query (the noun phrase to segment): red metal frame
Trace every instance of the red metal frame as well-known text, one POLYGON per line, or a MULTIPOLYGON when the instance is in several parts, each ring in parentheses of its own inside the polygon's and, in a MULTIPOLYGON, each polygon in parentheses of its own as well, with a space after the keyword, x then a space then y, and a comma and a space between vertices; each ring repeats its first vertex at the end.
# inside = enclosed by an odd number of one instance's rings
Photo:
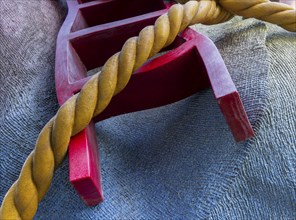
MULTIPOLYGON (((153 60, 148 62, 133 74, 127 86, 123 91, 113 98, 110 104, 103 113, 96 117, 88 127, 71 139, 69 147, 69 159, 70 181, 83 200, 89 205, 95 205, 103 200, 97 145, 94 123, 121 114, 153 108, 172 103, 192 95, 201 90, 211 86, 223 114, 236 140, 240 141, 255 136, 236 89, 222 59, 215 45, 206 37, 190 29, 186 29, 183 33, 179 35, 171 47, 171 51, 153 60)), ((142 28, 153 23, 159 16, 167 11, 170 5, 166 5, 160 0, 139 1, 135 0, 124 0, 125 13, 120 10, 123 5, 123 1, 115 0, 80 1, 68 0, 69 12, 58 37, 56 59, 56 87, 59 103, 62 104, 74 94, 78 92, 88 79, 85 72, 102 65, 111 55, 120 50, 123 44, 129 37, 136 36, 142 28), (110 13, 111 8, 115 13, 110 13)))

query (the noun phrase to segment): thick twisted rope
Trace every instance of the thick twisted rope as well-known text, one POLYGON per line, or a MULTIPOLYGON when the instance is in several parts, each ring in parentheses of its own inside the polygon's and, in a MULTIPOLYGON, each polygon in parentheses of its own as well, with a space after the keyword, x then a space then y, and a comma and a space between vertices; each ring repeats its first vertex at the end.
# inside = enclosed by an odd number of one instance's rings
MULTIPOLYGON (((245 18, 254 18, 269 22, 275 24, 276 24, 289 31, 296 32, 296 12, 294 8, 288 5, 280 3, 275 2, 271 2, 268 0, 216 0, 224 9, 236 15, 242 16, 245 18)), ((177 0, 181 3, 185 3, 190 0, 177 0)))
MULTIPOLYGON (((34 149, 25 162, 22 169, 19 177, 8 191, 2 203, 0 210, 0 219, 32 219, 37 211, 38 204, 46 193, 50 185, 55 170, 63 161, 68 149, 70 138, 78 133, 82 130, 90 123, 91 119, 101 113, 108 105, 112 97, 121 91, 129 81, 131 74, 150 58, 156 54, 163 48, 172 43, 177 35, 190 25, 198 23, 207 24, 215 24, 223 22, 229 19, 233 16, 232 12, 242 12, 251 9, 248 4, 242 4, 249 8, 241 7, 239 1, 230 1, 225 0, 221 1, 221 6, 231 8, 231 12, 225 10, 213 0, 189 1, 184 5, 173 5, 168 12, 158 18, 153 26, 148 26, 141 31, 138 37, 134 37, 127 40, 120 52, 112 56, 104 65, 101 72, 93 76, 84 86, 78 94, 72 97, 62 105, 57 113, 45 126, 39 135, 34 149)), ((296 31, 293 27, 293 23, 284 23, 282 22, 276 23, 290 30, 296 31)), ((266 13, 263 19, 276 19, 266 13)), ((291 18, 291 13, 285 16, 291 18)), ((285 10, 278 13, 285 14, 285 10)), ((255 2, 255 0, 247 0, 251 2, 255 2)), ((293 9, 287 8, 288 12, 293 9)), ((264 2, 260 0, 256 2, 264 2)))

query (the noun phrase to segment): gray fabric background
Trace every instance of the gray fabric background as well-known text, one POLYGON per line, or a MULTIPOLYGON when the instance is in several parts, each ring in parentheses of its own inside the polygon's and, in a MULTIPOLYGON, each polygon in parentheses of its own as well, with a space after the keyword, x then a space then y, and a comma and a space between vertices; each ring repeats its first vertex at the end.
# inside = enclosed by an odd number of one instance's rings
MULTIPOLYGON (((296 81, 296 35, 275 27, 252 19, 244 20, 235 18, 229 22, 209 27, 198 25, 193 28, 209 36, 217 45, 240 93, 248 115, 257 134, 256 138, 241 144, 235 143, 210 89, 204 91, 177 103, 156 109, 115 117, 97 124, 96 128, 99 144, 105 200, 101 205, 89 208, 83 204, 68 181, 68 166, 67 161, 57 170, 51 188, 40 205, 36 219, 191 219, 295 219, 296 201, 295 189, 296 179, 295 165, 296 151, 295 141, 296 119, 295 87, 296 81)), ((58 107, 55 94, 54 81, 54 57, 56 36, 65 15, 66 11, 57 1, 45 0, 1 0, 0 5, 0 92, 0 202, 12 183, 16 180, 23 162, 34 146, 35 141, 42 127, 55 113, 58 107)))

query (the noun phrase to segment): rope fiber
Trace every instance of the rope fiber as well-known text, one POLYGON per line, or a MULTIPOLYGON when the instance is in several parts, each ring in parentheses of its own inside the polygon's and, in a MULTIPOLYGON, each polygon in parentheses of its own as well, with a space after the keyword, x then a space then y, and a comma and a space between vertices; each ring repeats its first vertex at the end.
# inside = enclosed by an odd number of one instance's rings
POLYGON ((0 219, 32 219, 37 211, 38 205, 50 187, 54 172, 63 161, 67 152, 70 138, 84 129, 94 117, 101 113, 108 105, 112 97, 120 92, 127 85, 132 73, 163 48, 169 45, 174 41, 175 37, 187 27, 191 25, 199 23, 204 24, 215 24, 227 21, 235 15, 239 15, 248 18, 252 17, 273 23, 278 25, 289 31, 296 32, 296 10, 284 4, 270 2, 267 0, 245 0, 241 1, 235 0, 216 0, 183 1, 178 1, 185 4, 176 4, 171 7, 168 12, 157 19, 154 25, 145 27, 140 33, 138 37, 133 37, 126 41, 121 51, 110 57, 103 67, 101 72, 94 75, 84 86, 79 93, 72 97, 62 105, 56 114, 44 127, 39 135, 34 149, 28 157, 23 166, 18 178, 8 191, 3 200, 0 210, 0 219))

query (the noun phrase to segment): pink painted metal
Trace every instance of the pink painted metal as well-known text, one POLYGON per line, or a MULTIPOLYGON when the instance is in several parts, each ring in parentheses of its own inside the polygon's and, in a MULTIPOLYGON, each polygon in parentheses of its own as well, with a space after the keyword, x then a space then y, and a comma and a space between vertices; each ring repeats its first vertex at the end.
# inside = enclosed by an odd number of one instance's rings
MULTIPOLYGON (((175 41, 171 47, 169 52, 148 62, 133 74, 129 83, 123 91, 112 99, 110 104, 103 113, 96 117, 88 127, 71 139, 69 147, 69 159, 70 181, 83 200, 89 205, 95 205, 103 200, 97 143, 95 132, 94 123, 113 116, 157 107, 172 103, 192 95, 201 90, 211 86, 223 114, 236 140, 240 142, 255 135, 248 119, 238 93, 234 85, 222 59, 215 45, 206 37, 190 29, 186 29, 175 41)), ((135 0, 99 0, 95 1, 83 0, 78 1, 68 0, 69 13, 60 31, 57 42, 56 63, 56 71, 55 75, 57 95, 59 103, 63 104, 66 100, 79 91, 88 79, 87 71, 101 66, 113 54, 119 51, 124 43, 129 37, 136 36, 142 28, 153 23, 162 14, 168 10, 171 4, 165 4, 160 0, 139 1, 135 0), (120 10, 124 7, 124 12, 120 10)))

